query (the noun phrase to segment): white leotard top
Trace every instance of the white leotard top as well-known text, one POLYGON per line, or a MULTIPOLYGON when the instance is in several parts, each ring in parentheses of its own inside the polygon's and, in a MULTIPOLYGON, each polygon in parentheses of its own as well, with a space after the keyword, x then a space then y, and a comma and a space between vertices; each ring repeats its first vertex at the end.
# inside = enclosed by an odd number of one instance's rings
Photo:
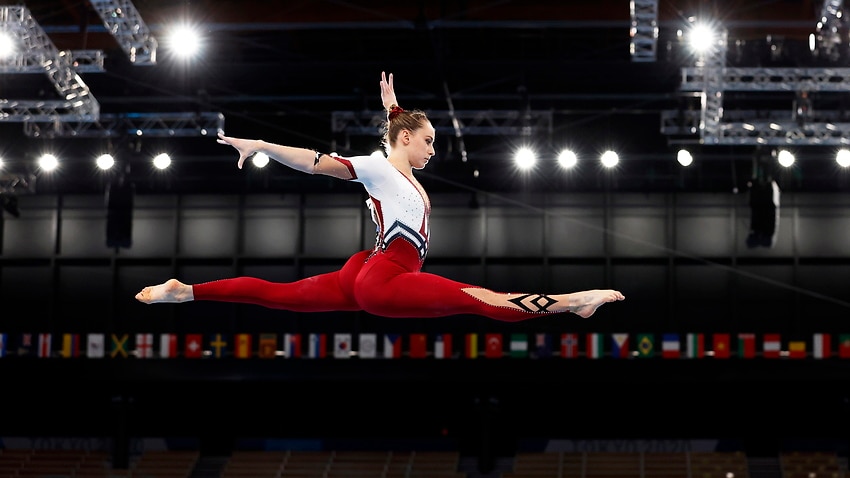
POLYGON ((393 240, 401 238, 412 244, 418 252, 420 260, 424 260, 428 250, 429 232, 430 201, 424 189, 415 181, 407 177, 399 171, 387 160, 370 156, 341 157, 331 156, 336 160, 346 165, 353 176, 351 180, 363 184, 370 197, 366 202, 377 228, 376 249, 384 250, 393 240))

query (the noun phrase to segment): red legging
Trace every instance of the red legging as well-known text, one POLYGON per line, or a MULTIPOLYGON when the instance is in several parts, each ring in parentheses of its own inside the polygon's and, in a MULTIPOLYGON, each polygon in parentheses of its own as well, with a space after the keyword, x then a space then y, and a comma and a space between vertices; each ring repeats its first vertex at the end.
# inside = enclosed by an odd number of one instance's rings
POLYGON ((237 277, 192 285, 194 300, 246 303, 298 312, 363 311, 379 316, 399 318, 426 318, 465 314, 479 315, 502 321, 518 321, 549 314, 552 312, 527 312, 507 306, 500 307, 487 304, 464 292, 464 288, 478 287, 420 271, 421 263, 414 247, 405 240, 396 239, 383 251, 370 256, 371 250, 358 252, 348 259, 340 270, 310 277, 289 283, 278 283, 250 277, 237 277))

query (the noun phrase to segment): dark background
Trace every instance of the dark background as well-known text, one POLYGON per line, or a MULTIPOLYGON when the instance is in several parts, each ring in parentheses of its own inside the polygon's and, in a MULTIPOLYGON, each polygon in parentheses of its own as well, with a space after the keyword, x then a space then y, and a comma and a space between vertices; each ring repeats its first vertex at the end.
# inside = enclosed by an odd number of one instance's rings
MULTIPOLYGON (((666 331, 687 323, 681 310, 693 312, 698 332, 752 330, 809 338, 813 332, 847 333, 843 272, 850 256, 843 244, 847 177, 833 165, 833 147, 797 147, 802 160, 790 171, 774 170, 769 148, 694 145, 696 164, 684 170, 675 161, 676 144, 660 132, 660 113, 688 102, 678 88, 681 68, 690 63, 674 34, 689 15, 719 18, 729 26, 732 64, 755 67, 824 64, 804 47, 817 22, 821 4, 808 1, 659 1, 658 61, 638 64, 629 58, 629 10, 627 1, 509 2, 198 2, 138 1, 138 10, 157 36, 172 19, 191 16, 205 31, 208 49, 193 63, 178 62, 163 43, 157 66, 132 66, 85 1, 23 2, 59 49, 104 49, 106 72, 81 74, 105 113, 222 112, 227 133, 344 154, 366 154, 378 147, 378 134, 344 134, 333 130, 333 113, 380 111, 379 72, 394 72, 398 99, 405 108, 491 112, 547 111, 552 114, 552 127, 530 134, 438 135, 436 157, 419 176, 427 190, 465 211, 470 197, 481 198, 483 211, 538 194, 586 194, 603 204, 600 216, 610 218, 618 199, 650 216, 677 217, 676 202, 693 194, 736 195, 719 207, 709 199, 704 211, 748 224, 747 183, 761 166, 773 171, 793 213, 820 219, 819 227, 791 234, 828 237, 839 245, 810 255, 790 247, 745 251, 739 232, 733 247, 706 259, 729 270, 726 278, 696 283, 675 275, 707 258, 607 250, 586 258, 452 253, 433 257, 434 267, 465 272, 492 266, 524 280, 550 281, 527 271, 561 265, 597 271, 598 287, 634 286, 626 303, 603 307, 596 323, 578 325, 580 331, 666 331), (822 301, 798 289, 735 281, 738 271, 778 270, 780 279, 818 278, 829 300, 822 301), (546 161, 536 173, 521 177, 512 172, 509 151, 524 142, 539 146, 546 161), (562 145, 574 146, 582 157, 578 172, 564 175, 550 160, 562 145), (606 146, 621 150, 622 164, 612 173, 597 169, 594 157, 606 146), (640 197, 662 198, 662 205, 640 205, 640 197), (661 278, 642 279, 642 272, 661 270, 661 278)), ((444 438, 471 455, 490 445, 508 455, 521 438, 647 439, 736 438, 753 453, 770 452, 793 440, 846 440, 850 422, 850 360, 802 360, 558 360, 320 360, 71 360, 4 357, 0 362, 3 410, 0 435, 202 436, 219 449, 238 437, 444 438)), ((7 212, 0 226, 1 328, 11 334, 37 327, 60 333, 79 323, 82 331, 135 329, 158 318, 157 331, 241 331, 279 324, 279 332, 354 323, 368 330, 421 330, 420 320, 391 325, 373 317, 325 314, 309 319, 245 306, 146 309, 128 298, 142 284, 179 273, 195 278, 281 266, 280 278, 336 267, 343 258, 330 252, 304 253, 311 236, 299 230, 296 255, 237 251, 221 255, 183 250, 179 226, 165 233, 153 228, 159 209, 166 217, 205 214, 204 195, 221 195, 234 204, 239 218, 253 210, 252 197, 285 196, 303 218, 316 196, 342 197, 347 207, 360 206, 356 185, 300 175, 282 167, 237 171, 233 151, 208 137, 140 138, 128 134, 107 138, 35 138, 25 135, 20 121, 0 122, 5 173, 30 179, 29 187, 11 190, 20 201, 20 219, 60 224, 65 210, 103 226, 107 186, 123 173, 134 186, 135 207, 132 247, 63 255, 63 241, 86 241, 86 230, 27 229, 7 212), (65 163, 58 174, 44 174, 33 164, 37 154, 48 147, 62 152, 65 163), (120 163, 117 172, 101 174, 92 167, 93 151, 112 150, 120 163), (174 250, 147 254, 138 236, 173 235, 174 250), (174 171, 158 175, 148 164, 150 154, 165 149, 174 156, 174 171), (26 236, 36 245, 46 239, 48 253, 20 251, 26 236)), ((56 96, 45 77, 0 73, 0 97, 29 100, 56 96)), ((547 321, 513 327, 462 316, 451 326, 428 324, 428 332, 483 330, 561 331, 565 326, 547 321)), ((791 109, 791 93, 729 97, 754 108, 791 109)), ((641 231, 641 214, 630 230, 641 231)))

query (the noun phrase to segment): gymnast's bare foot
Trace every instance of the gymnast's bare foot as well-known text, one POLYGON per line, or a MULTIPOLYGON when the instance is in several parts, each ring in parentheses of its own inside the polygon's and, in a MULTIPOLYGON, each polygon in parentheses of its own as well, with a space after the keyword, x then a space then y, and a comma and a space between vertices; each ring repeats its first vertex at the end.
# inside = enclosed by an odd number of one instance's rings
POLYGON ((158 303, 180 303, 194 300, 193 291, 191 286, 182 283, 174 278, 158 285, 145 287, 134 297, 139 301, 147 304, 158 303))
POLYGON ((569 303, 568 310, 573 313, 585 318, 589 317, 602 305, 606 303, 623 300, 625 299, 624 295, 620 292, 615 290, 605 289, 603 290, 589 290, 569 294, 569 303))

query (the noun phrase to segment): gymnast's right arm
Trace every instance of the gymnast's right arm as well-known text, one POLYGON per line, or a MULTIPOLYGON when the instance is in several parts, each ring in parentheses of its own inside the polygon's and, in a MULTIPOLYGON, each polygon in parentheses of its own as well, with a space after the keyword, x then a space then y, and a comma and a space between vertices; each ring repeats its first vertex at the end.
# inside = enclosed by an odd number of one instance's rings
POLYGON ((231 137, 219 132, 217 143, 229 145, 236 149, 239 154, 237 166, 241 170, 246 159, 257 152, 264 153, 272 159, 284 165, 296 170, 310 174, 321 174, 336 177, 342 179, 352 179, 352 174, 346 166, 338 161, 332 160, 327 154, 323 154, 310 149, 286 146, 267 142, 262 140, 255 140, 231 137))

